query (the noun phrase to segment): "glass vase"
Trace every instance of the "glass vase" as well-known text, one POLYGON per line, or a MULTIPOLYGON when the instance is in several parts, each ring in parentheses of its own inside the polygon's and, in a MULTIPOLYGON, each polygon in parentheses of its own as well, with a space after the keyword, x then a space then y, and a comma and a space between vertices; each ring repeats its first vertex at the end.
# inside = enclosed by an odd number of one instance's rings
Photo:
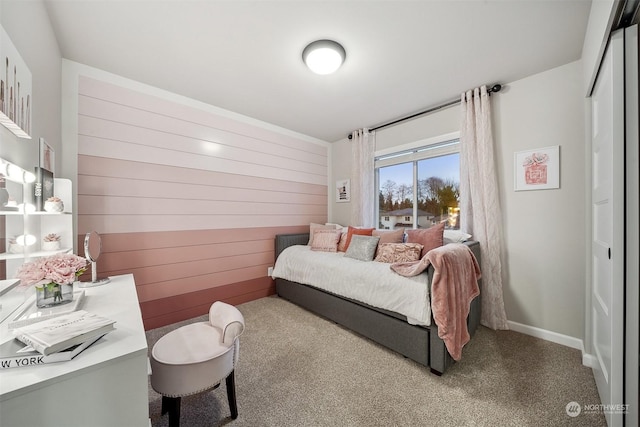
POLYGON ((48 308, 69 303, 73 301, 73 284, 64 284, 50 283, 45 285, 36 287, 36 306, 39 308, 48 308))

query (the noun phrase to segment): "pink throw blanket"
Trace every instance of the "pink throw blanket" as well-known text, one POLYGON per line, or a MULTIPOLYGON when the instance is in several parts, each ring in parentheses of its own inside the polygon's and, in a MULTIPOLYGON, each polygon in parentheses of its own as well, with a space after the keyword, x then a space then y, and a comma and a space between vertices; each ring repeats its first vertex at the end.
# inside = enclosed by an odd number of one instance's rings
POLYGON ((480 293, 477 281, 481 276, 480 268, 476 259, 468 246, 456 243, 454 244, 447 244, 428 252, 420 261, 405 263, 392 264, 391 268, 399 274, 409 276, 418 274, 426 269, 430 263, 434 266, 434 274, 431 286, 431 304, 433 317, 438 327, 438 335, 444 341, 448 351, 454 360, 460 360, 463 346, 470 340, 467 325, 467 317, 469 313, 471 301, 480 293))

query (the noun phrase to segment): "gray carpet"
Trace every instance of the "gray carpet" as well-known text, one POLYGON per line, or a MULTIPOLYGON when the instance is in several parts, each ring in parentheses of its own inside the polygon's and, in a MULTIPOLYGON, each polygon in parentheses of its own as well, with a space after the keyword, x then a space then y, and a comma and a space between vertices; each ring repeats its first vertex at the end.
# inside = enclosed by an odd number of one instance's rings
MULTIPOLYGON (((603 414, 583 412, 575 418, 566 414, 567 403, 574 401, 585 407, 600 402, 591 370, 582 365, 580 351, 511 331, 493 331, 481 326, 472 341, 465 346, 462 359, 441 377, 435 376, 426 368, 280 298, 272 296, 237 306, 245 317, 246 329, 241 338, 240 360, 235 373, 239 418, 231 420, 224 381, 218 389, 182 399, 181 426, 332 426, 606 426, 603 414)), ((168 415, 160 416, 161 397, 149 386, 149 409, 153 427, 168 426, 168 415)), ((202 317, 146 332, 150 349, 160 336, 181 325, 207 319, 202 317)))

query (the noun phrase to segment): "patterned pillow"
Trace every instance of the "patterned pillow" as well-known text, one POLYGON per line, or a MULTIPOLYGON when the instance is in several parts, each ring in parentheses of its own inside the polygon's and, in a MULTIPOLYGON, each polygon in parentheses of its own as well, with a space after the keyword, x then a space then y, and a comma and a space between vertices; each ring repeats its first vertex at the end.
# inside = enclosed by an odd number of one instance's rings
POLYGON ((407 230, 407 243, 419 243, 423 245, 421 256, 421 258, 428 252, 433 249, 442 246, 443 242, 444 223, 440 223, 427 229, 413 229, 407 230))
POLYGON ((353 235, 350 243, 345 253, 345 257, 356 259, 363 261, 372 261, 374 257, 378 243, 380 238, 378 237, 359 235, 353 235))
POLYGON ((337 252, 337 245, 341 234, 341 230, 336 230, 320 229, 314 231, 314 237, 311 246, 311 250, 316 251, 333 252, 337 252))
POLYGON ((327 225, 314 223, 310 223, 310 238, 308 244, 308 245, 312 245, 315 233, 316 230, 320 230, 324 229, 329 230, 334 230, 337 228, 333 225, 327 225))
POLYGON ((423 245, 416 243, 381 243, 379 245, 375 261, 385 263, 406 262, 417 261, 421 259, 421 254, 423 247, 423 245))

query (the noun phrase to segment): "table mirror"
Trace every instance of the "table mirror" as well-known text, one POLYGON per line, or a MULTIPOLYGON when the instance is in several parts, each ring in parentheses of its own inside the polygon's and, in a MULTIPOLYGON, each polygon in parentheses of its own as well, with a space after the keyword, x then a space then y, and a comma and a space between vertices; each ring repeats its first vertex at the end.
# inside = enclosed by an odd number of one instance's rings
POLYGON ((100 278, 97 277, 97 261, 100 255, 102 246, 100 235, 95 230, 86 234, 84 242, 84 251, 86 259, 91 262, 92 276, 92 282, 80 282, 80 287, 83 288, 103 285, 109 283, 110 277, 100 278))

